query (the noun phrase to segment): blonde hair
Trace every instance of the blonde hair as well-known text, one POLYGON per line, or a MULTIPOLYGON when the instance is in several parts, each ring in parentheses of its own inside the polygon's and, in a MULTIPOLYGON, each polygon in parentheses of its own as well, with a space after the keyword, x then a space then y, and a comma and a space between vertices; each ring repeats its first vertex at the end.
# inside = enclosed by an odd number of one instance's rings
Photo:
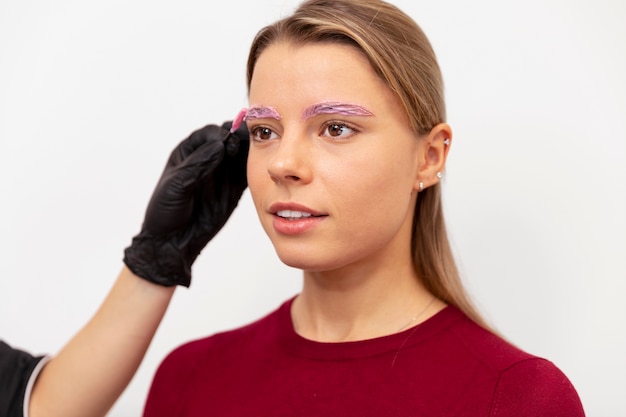
MULTIPOLYGON (((408 16, 396 7, 381 0, 308 0, 301 4, 293 14, 262 29, 255 38, 250 49, 247 66, 247 82, 249 88, 257 60, 264 50, 273 43, 284 41, 299 45, 311 43, 330 42, 350 45, 360 50, 369 61, 373 69, 398 97, 408 115, 411 127, 417 135, 428 134, 432 128, 446 119, 442 76, 436 57, 428 39, 419 26, 408 16)), ((414 268, 427 289, 443 301, 455 306, 476 322, 486 327, 485 323, 468 296, 462 284, 448 240, 441 201, 441 185, 437 184, 420 192, 415 207, 411 242, 414 268)))

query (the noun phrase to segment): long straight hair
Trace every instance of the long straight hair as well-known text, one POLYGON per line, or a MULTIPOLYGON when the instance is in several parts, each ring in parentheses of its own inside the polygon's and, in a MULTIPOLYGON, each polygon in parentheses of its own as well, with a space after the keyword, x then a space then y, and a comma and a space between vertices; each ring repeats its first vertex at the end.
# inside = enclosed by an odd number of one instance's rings
MULTIPOLYGON (((416 136, 427 134, 432 128, 446 119, 442 75, 434 52, 428 39, 419 26, 408 16, 396 7, 381 0, 308 0, 301 4, 293 14, 262 29, 255 38, 250 49, 247 66, 247 84, 249 89, 256 63, 263 51, 273 43, 284 41, 296 45, 315 43, 336 43, 350 45, 362 52, 378 75, 396 95, 402 103, 416 136)), ((427 289, 442 301, 455 306, 480 325, 488 327, 473 304, 462 284, 447 235, 441 201, 441 186, 439 183, 419 192, 414 213, 411 246, 415 271, 427 289)))

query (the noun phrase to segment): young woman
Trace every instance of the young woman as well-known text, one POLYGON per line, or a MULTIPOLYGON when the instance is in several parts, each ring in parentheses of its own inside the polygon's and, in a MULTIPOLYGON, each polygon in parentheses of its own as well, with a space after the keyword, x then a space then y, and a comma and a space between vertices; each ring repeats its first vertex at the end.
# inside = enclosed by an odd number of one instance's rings
POLYGON ((183 345, 168 356, 157 371, 146 405, 144 416, 340 415, 383 416, 583 416, 582 406, 571 383, 552 363, 523 352, 490 332, 463 290, 447 239, 441 204, 440 182, 453 135, 446 122, 441 73, 429 42, 415 22, 392 5, 376 0, 311 0, 302 4, 292 15, 260 31, 253 43, 248 60, 249 107, 245 120, 251 136, 246 178, 261 222, 283 263, 303 270, 303 291, 266 317, 248 326, 183 345))

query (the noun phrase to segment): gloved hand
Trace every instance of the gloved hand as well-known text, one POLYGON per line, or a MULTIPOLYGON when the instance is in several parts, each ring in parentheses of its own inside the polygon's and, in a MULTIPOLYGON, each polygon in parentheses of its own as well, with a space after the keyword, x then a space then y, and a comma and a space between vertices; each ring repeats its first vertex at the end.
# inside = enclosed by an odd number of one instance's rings
POLYGON ((221 126, 209 125, 194 132, 173 150, 148 205, 141 231, 133 238, 131 246, 125 249, 124 262, 133 273, 149 281, 166 286, 181 285, 189 287, 191 279, 191 266, 203 248, 223 226, 237 205, 242 194, 247 186, 246 165, 249 143, 249 133, 244 123, 234 134, 229 132, 232 122, 228 122, 221 126))

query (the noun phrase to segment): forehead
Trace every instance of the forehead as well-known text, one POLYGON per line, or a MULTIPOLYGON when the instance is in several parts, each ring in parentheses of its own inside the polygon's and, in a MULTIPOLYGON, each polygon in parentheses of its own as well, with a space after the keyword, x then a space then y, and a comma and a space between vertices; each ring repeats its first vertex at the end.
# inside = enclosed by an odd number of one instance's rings
POLYGON ((272 105, 266 100, 287 98, 310 102, 332 101, 345 102, 364 102, 386 100, 392 92, 377 75, 365 55, 354 46, 336 43, 308 43, 300 46, 285 42, 278 42, 265 49, 258 58, 251 81, 250 90, 250 103, 272 105))

